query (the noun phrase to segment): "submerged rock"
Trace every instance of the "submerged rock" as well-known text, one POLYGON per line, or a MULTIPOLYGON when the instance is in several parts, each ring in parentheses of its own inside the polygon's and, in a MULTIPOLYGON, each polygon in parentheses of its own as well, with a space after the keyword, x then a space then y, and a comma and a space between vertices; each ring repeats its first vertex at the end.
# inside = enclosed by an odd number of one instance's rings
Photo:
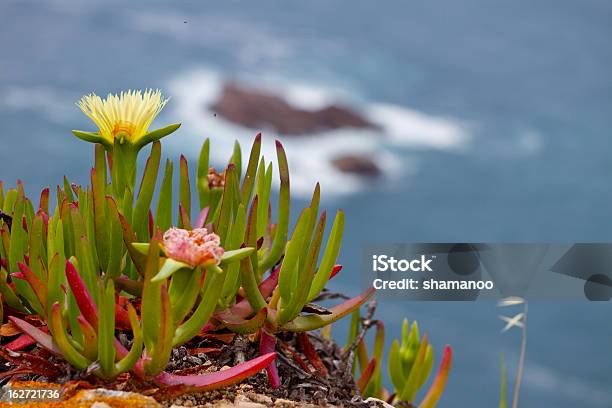
POLYGON ((219 99, 210 108, 228 121, 251 128, 259 129, 263 128, 272 129, 283 135, 300 135, 322 131, 344 128, 376 128, 376 126, 360 115, 348 108, 336 105, 330 105, 317 110, 307 110, 294 107, 281 97, 264 91, 247 87, 233 83, 228 83, 224 87, 219 99))
POLYGON ((376 177, 380 175, 381 171, 378 165, 372 160, 366 156, 354 155, 346 155, 342 156, 338 156, 332 160, 332 164, 341 171, 347 173, 352 173, 363 176, 372 177, 376 177))

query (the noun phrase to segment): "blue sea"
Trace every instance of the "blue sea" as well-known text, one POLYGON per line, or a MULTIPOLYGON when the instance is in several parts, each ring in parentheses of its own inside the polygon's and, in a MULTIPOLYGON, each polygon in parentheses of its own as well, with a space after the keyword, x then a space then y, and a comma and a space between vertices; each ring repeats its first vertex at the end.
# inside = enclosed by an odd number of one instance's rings
MULTIPOLYGON (((320 180, 327 210, 342 208, 348 216, 341 262, 346 266, 330 287, 357 295, 362 252, 367 245, 400 242, 612 242, 612 3, 603 0, 425 1, 217 1, 147 2, 55 0, 4 0, 0 7, 0 179, 9 185, 21 178, 30 194, 60 182, 63 175, 85 184, 93 153, 91 147, 71 137, 70 129, 93 129, 74 104, 85 92, 104 94, 130 88, 161 88, 171 99, 157 123, 183 122, 183 127, 164 144, 165 153, 176 160, 182 151, 193 161, 204 137, 211 137, 216 164, 224 163, 236 138, 247 146, 256 131, 224 122, 206 109, 225 81, 234 80, 283 95, 296 106, 315 107, 338 101, 352 107, 380 126, 378 131, 337 131, 291 139, 264 129, 266 159, 273 159, 272 140, 279 136, 286 145, 293 173, 294 210, 305 203, 315 181, 320 180), (378 162, 385 175, 374 181, 338 173, 329 159, 347 153, 369 156, 378 162)), ((520 399, 520 407, 612 407, 612 308, 609 303, 534 300, 530 305, 526 371, 520 399)), ((419 321, 439 353, 445 343, 453 345, 455 360, 441 407, 494 407, 499 403, 499 355, 504 352, 511 381, 516 369, 520 339, 518 330, 501 334, 500 310, 494 302, 456 303, 380 301, 377 316, 386 323, 387 338, 398 337, 402 318, 419 321)), ((333 327, 340 342, 346 338, 345 324, 333 327)))

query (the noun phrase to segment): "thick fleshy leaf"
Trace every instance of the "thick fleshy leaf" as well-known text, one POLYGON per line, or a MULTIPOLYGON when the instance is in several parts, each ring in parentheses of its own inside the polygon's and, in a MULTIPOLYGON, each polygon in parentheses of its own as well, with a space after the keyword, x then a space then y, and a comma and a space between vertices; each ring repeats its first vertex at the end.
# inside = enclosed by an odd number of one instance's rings
POLYGON ((357 309, 367 301, 375 292, 375 288, 371 288, 360 295, 330 309, 332 313, 327 315, 315 315, 299 316, 283 326, 281 329, 294 332, 299 332, 315 330, 332 323, 338 320, 357 309))
POLYGON ((106 221, 109 225, 110 237, 109 258, 106 271, 106 274, 113 278, 118 277, 122 271, 122 261, 124 256, 125 250, 123 235, 123 229, 115 201, 110 197, 105 197, 105 204, 107 208, 108 221, 106 221))
POLYGON ((162 371, 169 361, 172 349, 172 339, 174 332, 174 324, 172 320, 172 312, 170 306, 168 293, 165 284, 162 284, 160 290, 161 293, 160 302, 159 334, 156 341, 153 345, 153 349, 147 348, 147 354, 149 358, 146 360, 144 366, 146 374, 150 376, 156 375, 162 371))
POLYGON ((159 142, 154 142, 151 148, 151 152, 147 160, 134 209, 132 225, 135 230, 137 238, 141 241, 145 241, 149 238, 148 227, 148 216, 157 180, 161 155, 161 146, 159 142))
MULTIPOLYGON (((190 183, 187 160, 182 154, 180 160, 180 169, 179 192, 179 202, 182 206, 186 214, 190 216, 191 212, 191 190, 190 183)), ((183 228, 181 215, 179 215, 178 223, 179 227, 183 228)))
POLYGON ((407 380, 398 396, 400 400, 408 402, 413 402, 417 391, 418 391, 418 384, 421 372, 423 368, 428 344, 427 334, 425 333, 422 339, 413 365, 407 380))
POLYGON ((91 132, 76 130, 72 130, 73 135, 82 140, 91 143, 98 143, 110 148, 112 145, 109 140, 104 137, 97 132, 91 132))
POLYGON ((47 290, 44 284, 38 276, 32 271, 30 267, 26 265, 19 261, 18 265, 19 269, 25 278, 36 295, 41 306, 47 304, 47 290))
POLYGON ((401 365, 402 363, 400 355, 400 346, 398 341, 394 340, 392 344, 389 352, 389 356, 388 360, 389 364, 389 376, 392 383, 396 391, 394 392, 399 393, 405 384, 406 378, 402 369, 401 365))
POLYGON ((223 325, 233 332, 241 334, 249 334, 254 333, 263 326, 266 321, 267 315, 267 308, 262 308, 259 312, 254 315, 251 319, 242 319, 238 317, 232 316, 229 314, 225 315, 228 320, 222 320, 223 325))
MULTIPOLYGON (((112 199, 108 198, 109 202, 109 206, 115 213, 119 219, 122 227, 123 239, 131 259, 140 275, 144 275, 144 273, 146 262, 146 255, 144 255, 134 248, 132 244, 138 241, 131 226, 126 218, 119 212, 117 207, 112 199)), ((129 276, 133 279, 135 277, 129 276)))
POLYGON ((8 273, 4 268, 0 268, 0 293, 7 304, 11 307, 22 312, 27 312, 27 311, 23 304, 22 304, 14 290, 7 282, 8 273))
POLYGON ((262 156, 257 175, 256 195, 260 197, 261 205, 258 210, 257 217, 257 227, 256 231, 258 237, 263 237, 266 233, 268 227, 270 195, 272 182, 272 165, 270 162, 267 168, 263 157, 262 156))
MULTIPOLYGON (((268 254, 259 264, 258 270, 264 272, 273 267, 281 257, 287 241, 289 224, 290 202, 290 187, 288 163, 284 149, 281 143, 277 139, 276 144, 280 178, 280 186, 278 212, 278 220, 273 243, 268 254)), ((261 204, 266 206, 266 203, 261 204)))
POLYGON ((293 308, 292 299, 300 299, 297 295, 298 286, 298 274, 300 255, 303 251, 305 246, 305 240, 308 226, 310 222, 311 212, 310 208, 306 208, 302 212, 298 220, 291 239, 288 243, 285 252, 285 256, 282 263, 279 278, 279 287, 281 299, 280 311, 277 317, 280 326, 293 318, 293 308))
POLYGON ((144 273, 144 279, 141 303, 141 315, 142 325, 145 347, 148 350, 153 350, 159 337, 160 323, 161 288, 162 282, 153 282, 152 278, 158 274, 159 270, 159 255, 158 242, 159 237, 155 236, 152 240, 146 260, 146 267, 144 273))
POLYGON ((140 149, 147 144, 155 142, 177 130, 181 125, 180 123, 175 123, 149 132, 143 136, 136 142, 136 146, 140 149))
POLYGON ((94 301, 93 297, 89 291, 74 265, 70 261, 66 261, 65 268, 66 277, 81 313, 88 322, 94 327, 98 327, 98 311, 96 303, 94 301))
MULTIPOLYGON (((278 275, 280 270, 280 266, 275 268, 268 278, 267 278, 260 284, 258 288, 265 305, 265 300, 271 295, 273 291, 276 287, 278 283, 278 275)), ((253 314, 254 310, 249 302, 246 298, 241 300, 231 307, 225 311, 220 313, 226 313, 243 318, 245 318, 253 314)))
POLYGON ((221 260, 227 272, 220 301, 220 307, 225 308, 234 302, 240 286, 240 261, 255 252, 255 248, 240 248, 244 242, 246 231, 246 209, 245 205, 241 203, 238 207, 235 217, 235 221, 230 225, 228 237, 226 241, 225 250, 221 260))
POLYGON ((372 360, 368 363, 366 367, 362 372, 356 384, 360 391, 363 393, 370 382, 374 373, 377 363, 376 358, 372 358, 372 360))
POLYGON ((66 330, 63 324, 59 303, 55 303, 52 307, 51 314, 50 327, 53 334, 53 341, 57 347, 61 352, 62 356, 73 366, 78 369, 85 369, 91 362, 78 351, 77 351, 69 340, 67 336, 66 330))
POLYGON ((210 319, 214 311, 220 296, 225 276, 225 271, 214 265, 211 265, 207 267, 201 300, 192 315, 181 325, 175 330, 173 341, 173 347, 180 346, 188 341, 200 332, 200 331, 210 319))
POLYGON ((77 317, 77 322, 83 335, 84 340, 82 344, 83 348, 82 352, 85 357, 93 361, 97 359, 99 347, 98 346, 98 338, 96 330, 89 323, 82 315, 77 317))
POLYGON ((177 386, 182 385, 186 387, 184 392, 200 392, 207 391, 235 384, 257 373, 276 359, 276 353, 268 353, 228 369, 207 374, 190 376, 184 376, 176 375, 164 372, 154 378, 155 382, 161 385, 172 386, 177 386))
POLYGON ((51 335, 47 333, 25 321, 14 316, 8 316, 8 319, 20 329, 24 333, 31 337, 33 339, 42 347, 53 354, 61 356, 61 351, 57 348, 53 342, 53 339, 51 335))
POLYGON ((203 290, 200 303, 196 308, 192 315, 182 324, 177 328, 174 334, 173 347, 177 347, 186 343, 199 333, 202 328, 209 321, 217 306, 225 278, 225 271, 215 265, 211 265, 206 268, 206 275, 204 282, 203 290))
POLYGON ((46 242, 45 230, 42 213, 39 213, 33 218, 29 233, 30 231, 29 242, 29 249, 28 256, 30 261, 29 265, 31 269, 39 279, 46 281, 46 270, 45 268, 47 255, 43 244, 46 242))
MULTIPOLYGON (((260 331, 260 347, 259 351, 262 356, 275 352, 277 339, 274 335, 267 332, 263 327, 260 331)), ((281 383, 276 362, 273 360, 267 364, 266 369, 268 377, 268 381, 270 385, 273 389, 279 388, 281 383)))
POLYGON ((221 245, 225 245, 230 224, 233 220, 234 209, 237 208, 239 200, 240 200, 238 188, 238 176, 236 168, 234 164, 229 164, 225 171, 225 184, 223 193, 219 218, 215 226, 215 232, 221 237, 221 245))
POLYGON ((309 337, 307 333, 298 333, 297 336, 299 345, 302 351, 308 360, 321 376, 326 377, 328 376, 328 371, 326 367, 322 361, 319 355, 310 341, 309 337))
POLYGON ((100 366, 100 373, 102 377, 111 378, 115 376, 115 349, 113 344, 115 327, 115 294, 113 280, 109 280, 105 283, 100 281, 100 290, 99 294, 100 308, 100 313, 98 325, 98 362, 100 366))
POLYGON ((235 139, 232 155, 230 158, 229 163, 234 165, 236 169, 238 175, 242 175, 242 155, 240 143, 236 140, 235 139))
POLYGON ((200 212, 196 218, 193 224, 193 228, 203 228, 207 220, 210 211, 209 207, 204 207, 200 212))
POLYGON ((121 353, 123 358, 116 363, 116 373, 119 374, 132 370, 136 364, 142 353, 143 347, 143 337, 136 312, 132 305, 128 303, 128 314, 133 336, 132 348, 130 350, 127 354, 121 353))
POLYGON ((201 149, 198 162, 197 173, 197 187, 199 198, 200 208, 210 207, 210 191, 208 181, 209 159, 210 147, 210 143, 208 137, 204 142, 201 149))
POLYGON ((164 173, 158 199, 155 218, 155 227, 159 227, 162 232, 168 230, 172 225, 172 198, 173 190, 172 192, 173 182, 173 163, 168 159, 166 162, 164 173))
POLYGON ((168 278, 178 271, 184 268, 189 269, 194 269, 189 265, 171 258, 167 258, 159 271, 151 280, 153 282, 160 282, 168 278))
POLYGON ((108 265, 109 253, 109 241, 110 235, 108 225, 106 210, 107 205, 105 200, 107 180, 106 168, 105 151, 102 145, 97 144, 95 148, 95 167, 91 172, 91 181, 93 197, 94 222, 95 226, 95 240, 98 257, 101 264, 106 269, 108 265))
POLYGON ((444 390, 446 383, 452 364, 452 351, 451 347, 447 345, 445 347, 441 363, 437 374, 432 385, 431 386, 425 397, 419 406, 419 408, 434 408, 439 400, 444 390))
POLYGON ((256 136, 251 149, 249 160, 241 189, 241 202, 246 205, 250 199, 254 185, 259 158, 261 146, 261 133, 258 133, 256 136))
POLYGON ((255 248, 249 247, 243 247, 243 248, 227 251, 225 251, 221 258, 221 264, 229 264, 240 261, 255 252, 255 248))
MULTIPOLYGON (((297 289, 295 294, 292 298, 289 306, 291 309, 289 316, 296 316, 303 308, 307 303, 310 289, 313 279, 315 269, 319 254, 325 228, 326 218, 326 214, 324 210, 318 223, 311 242, 304 241, 304 247, 307 251, 302 251, 300 255, 300 264, 297 273, 297 289)), ((312 234, 312 226, 309 224, 306 228, 306 232, 308 239, 312 234)), ((314 203, 311 207, 312 215, 314 216, 318 203, 314 203)))
POLYGON ((344 227, 344 216, 343 212, 339 210, 334 221, 330 235, 326 244, 326 248, 318 270, 315 275, 308 297, 308 301, 310 301, 318 295, 328 282, 340 250, 344 227))
POLYGON ((200 284, 202 277, 202 268, 197 268, 193 269, 183 268, 172 275, 172 278, 169 289, 169 294, 173 317, 173 321, 177 324, 181 323, 192 310, 200 292, 200 284))
POLYGON ((24 255, 26 254, 27 240, 27 233, 23 227, 22 222, 21 222, 24 216, 25 206, 25 199, 19 197, 15 203, 13 216, 13 220, 10 237, 9 257, 9 272, 16 272, 18 268, 17 264, 24 261, 24 255))

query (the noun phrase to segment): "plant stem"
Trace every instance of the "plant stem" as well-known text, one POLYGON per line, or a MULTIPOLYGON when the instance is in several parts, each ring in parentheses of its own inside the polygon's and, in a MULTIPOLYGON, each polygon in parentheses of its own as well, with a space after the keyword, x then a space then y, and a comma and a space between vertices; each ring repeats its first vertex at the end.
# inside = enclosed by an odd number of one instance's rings
POLYGON ((528 304, 525 299, 524 305, 523 326, 522 331, 522 335, 521 348, 517 373, 515 381, 513 403, 513 408, 518 408, 518 402, 520 387, 524 370, 526 349, 527 343, 527 322, 528 304))

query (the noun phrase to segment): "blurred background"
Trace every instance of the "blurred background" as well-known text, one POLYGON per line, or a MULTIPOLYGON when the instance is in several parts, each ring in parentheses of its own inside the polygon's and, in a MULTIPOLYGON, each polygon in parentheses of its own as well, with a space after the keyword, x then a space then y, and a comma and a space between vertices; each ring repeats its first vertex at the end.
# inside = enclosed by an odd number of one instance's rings
MULTIPOLYGON (((52 1, 5 0, 0 6, 0 177, 9 186, 22 179, 29 194, 60 182, 63 175, 85 184, 93 153, 90 146, 71 137, 70 129, 94 130, 74 104, 85 92, 104 94, 130 88, 160 88, 171 100, 155 124, 182 122, 184 126, 164 143, 165 154, 175 160, 182 151, 193 161, 205 136, 211 138, 216 165, 224 164, 236 139, 247 149, 257 131, 264 131, 266 159, 274 159, 272 140, 280 136, 287 149, 292 170, 293 209, 304 204, 318 179, 327 209, 343 208, 348 218, 341 260, 346 269, 333 282, 332 289, 357 294, 362 252, 367 245, 400 242, 612 242, 611 130, 612 126, 612 25, 612 3, 594 0, 492 1, 487 0, 354 2, 349 0, 261 2, 218 1, 146 2, 56 0, 52 1), (302 127, 289 128, 277 118, 294 118, 302 127)), ((527 362, 521 407, 612 407, 612 310, 609 304, 584 301, 536 301, 530 304, 527 362)), ((387 338, 398 337, 402 317, 418 320, 439 353, 446 342, 454 346, 455 363, 441 407, 493 407, 499 402, 499 355, 504 351, 511 380, 515 372, 520 338, 518 331, 499 334, 504 325, 494 302, 456 303, 382 301, 377 314, 387 325, 387 338)), ((339 341, 345 341, 346 324, 333 327, 339 341)))

